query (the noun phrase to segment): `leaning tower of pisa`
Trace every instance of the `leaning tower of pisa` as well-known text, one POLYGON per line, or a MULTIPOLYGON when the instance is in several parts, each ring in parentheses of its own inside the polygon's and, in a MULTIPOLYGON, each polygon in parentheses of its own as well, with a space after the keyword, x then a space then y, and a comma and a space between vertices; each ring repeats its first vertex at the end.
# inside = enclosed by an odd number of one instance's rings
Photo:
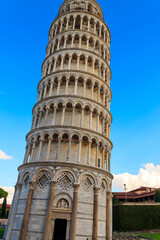
POLYGON ((53 22, 49 31, 49 41, 46 50, 46 57, 42 65, 42 77, 38 85, 38 99, 33 109, 33 118, 31 130, 26 136, 27 146, 23 164, 19 168, 19 174, 4 240, 112 240, 112 196, 111 192, 112 178, 110 171, 110 161, 112 145, 110 138, 110 129, 112 118, 110 111, 111 92, 110 87, 111 74, 110 65, 110 31, 103 19, 103 12, 96 0, 66 0, 60 8, 58 16, 53 22))

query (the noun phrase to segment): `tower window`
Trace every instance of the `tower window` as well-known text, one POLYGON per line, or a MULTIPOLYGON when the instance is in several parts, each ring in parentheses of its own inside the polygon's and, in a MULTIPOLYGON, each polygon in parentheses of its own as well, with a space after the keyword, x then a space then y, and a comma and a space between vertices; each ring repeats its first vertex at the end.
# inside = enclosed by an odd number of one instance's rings
POLYGON ((101 164, 100 163, 100 159, 98 159, 98 167, 102 167, 100 166, 101 164))

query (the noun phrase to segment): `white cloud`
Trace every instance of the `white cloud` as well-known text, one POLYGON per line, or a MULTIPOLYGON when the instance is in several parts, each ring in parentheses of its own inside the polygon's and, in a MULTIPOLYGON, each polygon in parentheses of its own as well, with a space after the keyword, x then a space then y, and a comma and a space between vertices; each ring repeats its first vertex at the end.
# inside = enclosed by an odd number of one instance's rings
POLYGON ((1 150, 0 151, 0 160, 7 160, 13 158, 11 156, 7 156, 7 154, 1 150))
POLYGON ((151 187, 155 187, 160 188, 160 165, 155 166, 153 163, 148 163, 141 166, 144 168, 140 168, 139 172, 137 175, 133 175, 128 173, 127 172, 122 174, 116 175, 114 175, 113 186, 113 191, 123 191, 124 184, 126 184, 127 188, 127 191, 134 190, 132 189, 137 188, 141 186, 151 187))
MULTIPOLYGON (((8 191, 7 204, 11 204, 12 202, 13 197, 14 193, 14 187, 6 187, 2 186, 2 188, 0 185, 0 188, 4 189, 7 193, 8 191)), ((0 203, 4 202, 3 201, 3 199, 0 199, 0 203)))

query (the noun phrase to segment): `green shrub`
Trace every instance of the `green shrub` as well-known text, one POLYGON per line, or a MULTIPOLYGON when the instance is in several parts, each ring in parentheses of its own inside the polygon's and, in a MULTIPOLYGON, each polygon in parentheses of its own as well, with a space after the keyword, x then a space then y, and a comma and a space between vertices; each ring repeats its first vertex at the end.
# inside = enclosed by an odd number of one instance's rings
POLYGON ((160 190, 157 190, 155 193, 155 202, 160 202, 160 190))
POLYGON ((7 203, 6 198, 5 198, 2 205, 2 210, 1 217, 4 218, 6 217, 6 207, 7 203))
POLYGON ((3 237, 4 236, 5 228, 0 228, 0 237, 3 237))
POLYGON ((160 216, 160 206, 152 205, 120 205, 118 206, 114 206, 113 209, 113 229, 117 231, 138 231, 156 229, 160 229, 160 220, 159 222, 160 216))
POLYGON ((118 199, 114 196, 113 195, 112 201, 113 205, 118 204, 119 204, 119 199, 118 199))

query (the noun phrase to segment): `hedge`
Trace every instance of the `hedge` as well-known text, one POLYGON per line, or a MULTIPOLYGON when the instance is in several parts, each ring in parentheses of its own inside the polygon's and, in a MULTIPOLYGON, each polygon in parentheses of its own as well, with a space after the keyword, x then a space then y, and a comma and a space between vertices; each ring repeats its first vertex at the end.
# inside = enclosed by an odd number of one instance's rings
POLYGON ((113 230, 116 231, 139 231, 143 230, 160 229, 160 205, 156 206, 157 205, 120 205, 116 206, 113 206, 113 230))
POLYGON ((0 237, 3 237, 4 236, 5 228, 0 228, 0 237))

